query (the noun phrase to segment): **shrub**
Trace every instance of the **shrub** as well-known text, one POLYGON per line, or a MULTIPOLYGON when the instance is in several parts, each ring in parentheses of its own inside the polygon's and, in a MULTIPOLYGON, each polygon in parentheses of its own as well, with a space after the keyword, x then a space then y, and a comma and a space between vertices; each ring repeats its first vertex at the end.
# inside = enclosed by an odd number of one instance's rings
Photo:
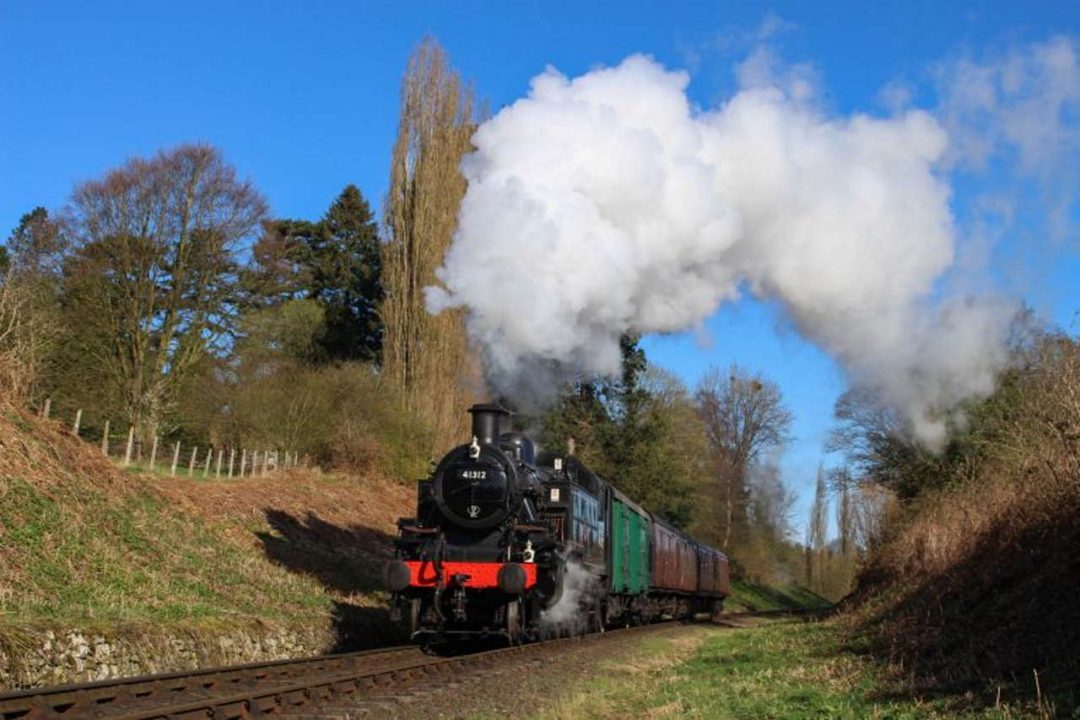
POLYGON ((375 368, 365 363, 352 363, 323 367, 284 363, 260 376, 249 378, 231 390, 227 407, 219 409, 217 433, 247 447, 262 445, 294 450, 325 467, 360 473, 376 473, 395 479, 413 479, 424 473, 429 459, 426 454, 431 446, 432 431, 429 424, 406 410, 399 394, 390 389, 375 368))

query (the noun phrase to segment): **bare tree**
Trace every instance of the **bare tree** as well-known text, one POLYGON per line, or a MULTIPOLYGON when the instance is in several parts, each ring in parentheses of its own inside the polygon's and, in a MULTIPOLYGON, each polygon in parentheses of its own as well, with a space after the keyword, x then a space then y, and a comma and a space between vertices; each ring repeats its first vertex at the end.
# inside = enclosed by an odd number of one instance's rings
POLYGON ((749 477, 751 511, 750 516, 756 530, 769 544, 776 546, 788 541, 792 531, 792 515, 796 497, 782 480, 778 459, 773 457, 754 465, 749 477))
POLYGON ((850 514, 852 543, 859 552, 866 553, 882 538, 890 507, 895 502, 894 493, 878 484, 864 481, 858 484, 851 496, 850 514))
POLYGON ((44 208, 39 207, 24 215, 8 239, 3 251, 9 260, 0 280, 0 373, 4 374, 0 382, 8 395, 24 403, 38 395, 46 362, 56 337, 58 304, 57 291, 63 254, 66 248, 66 239, 61 226, 44 208))
POLYGON ((89 382, 144 436, 152 436, 174 402, 177 389, 204 362, 228 330, 235 293, 234 249, 256 228, 266 212, 265 202, 248 181, 239 181, 218 150, 206 145, 183 145, 147 159, 135 158, 99 179, 83 183, 75 189, 66 213, 75 250, 66 264, 63 297, 68 347, 64 373, 76 393, 89 382))
POLYGON ((766 448, 778 446, 785 441, 791 422, 791 414, 783 404, 779 386, 757 374, 750 374, 733 364, 726 372, 718 368, 711 368, 698 385, 696 396, 700 414, 705 426, 713 468, 717 481, 720 522, 717 540, 724 549, 730 548, 735 527, 745 523, 748 498, 748 470, 766 448))
POLYGON ((837 401, 834 412, 837 423, 830 436, 827 447, 831 451, 842 452, 849 466, 859 478, 869 480, 890 488, 902 497, 913 497, 923 488, 939 485, 947 475, 945 455, 936 455, 912 440, 906 422, 897 411, 883 404, 872 391, 861 388, 854 388, 844 393, 837 401))
POLYGON ((403 82, 398 136, 393 150, 390 183, 385 212, 387 240, 383 247, 383 279, 386 295, 381 310, 385 328, 383 351, 383 371, 401 387, 411 408, 434 422, 437 445, 447 445, 459 440, 468 399, 466 379, 470 365, 462 311, 449 311, 433 317, 425 311, 423 288, 436 283, 435 270, 440 266, 456 226, 458 210, 467 185, 458 168, 463 155, 471 149, 470 137, 476 125, 472 94, 450 67, 448 57, 435 40, 426 37, 411 56, 403 82))
POLYGON ((807 532, 806 548, 807 556, 807 583, 811 588, 821 590, 826 584, 825 567, 828 551, 827 547, 828 537, 828 500, 824 467, 819 467, 817 477, 813 502, 811 506, 807 532))
POLYGON ((29 400, 37 383, 46 351, 56 332, 51 316, 41 311, 36 302, 33 288, 9 271, 0 281, 0 390, 5 397, 23 404, 29 400))
POLYGON ((854 486, 854 480, 846 467, 841 467, 830 472, 830 482, 833 492, 837 498, 836 518, 840 553, 845 559, 854 552, 855 520, 854 496, 857 491, 854 486))

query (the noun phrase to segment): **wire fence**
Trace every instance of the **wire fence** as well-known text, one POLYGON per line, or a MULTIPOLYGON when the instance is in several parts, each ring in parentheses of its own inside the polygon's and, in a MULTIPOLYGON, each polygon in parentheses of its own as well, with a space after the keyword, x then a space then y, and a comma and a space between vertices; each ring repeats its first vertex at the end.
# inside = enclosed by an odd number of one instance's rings
MULTIPOLYGON (((105 420, 99 434, 87 432, 83 427, 83 409, 77 409, 70 425, 72 434, 90 443, 96 443, 104 455, 125 467, 134 467, 152 472, 203 478, 239 478, 265 475, 276 470, 306 465, 306 461, 295 451, 278 448, 253 448, 225 445, 215 446, 183 445, 182 441, 164 441, 156 435, 149 441, 137 436, 135 425, 128 425, 126 431, 116 432, 121 426, 105 420)), ((48 397, 38 411, 44 419, 50 419, 52 400, 48 397)))

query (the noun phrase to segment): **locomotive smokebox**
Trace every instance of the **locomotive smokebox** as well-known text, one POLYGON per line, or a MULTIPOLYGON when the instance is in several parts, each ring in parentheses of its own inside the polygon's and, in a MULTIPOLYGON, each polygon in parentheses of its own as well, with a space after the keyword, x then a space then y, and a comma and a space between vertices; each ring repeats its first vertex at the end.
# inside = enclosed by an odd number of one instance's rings
POLYGON ((510 415, 509 411, 495 404, 476 404, 470 408, 469 412, 472 416, 472 434, 480 444, 496 444, 502 431, 502 420, 510 415))

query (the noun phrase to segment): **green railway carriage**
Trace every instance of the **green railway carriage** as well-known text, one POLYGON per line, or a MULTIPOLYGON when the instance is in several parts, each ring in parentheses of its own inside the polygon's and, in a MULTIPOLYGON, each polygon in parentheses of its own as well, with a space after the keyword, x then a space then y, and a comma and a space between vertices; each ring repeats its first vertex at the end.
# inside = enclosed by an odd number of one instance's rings
POLYGON ((649 516, 643 509, 615 488, 610 487, 610 516, 609 562, 609 594, 641 595, 648 591, 650 584, 649 516))

